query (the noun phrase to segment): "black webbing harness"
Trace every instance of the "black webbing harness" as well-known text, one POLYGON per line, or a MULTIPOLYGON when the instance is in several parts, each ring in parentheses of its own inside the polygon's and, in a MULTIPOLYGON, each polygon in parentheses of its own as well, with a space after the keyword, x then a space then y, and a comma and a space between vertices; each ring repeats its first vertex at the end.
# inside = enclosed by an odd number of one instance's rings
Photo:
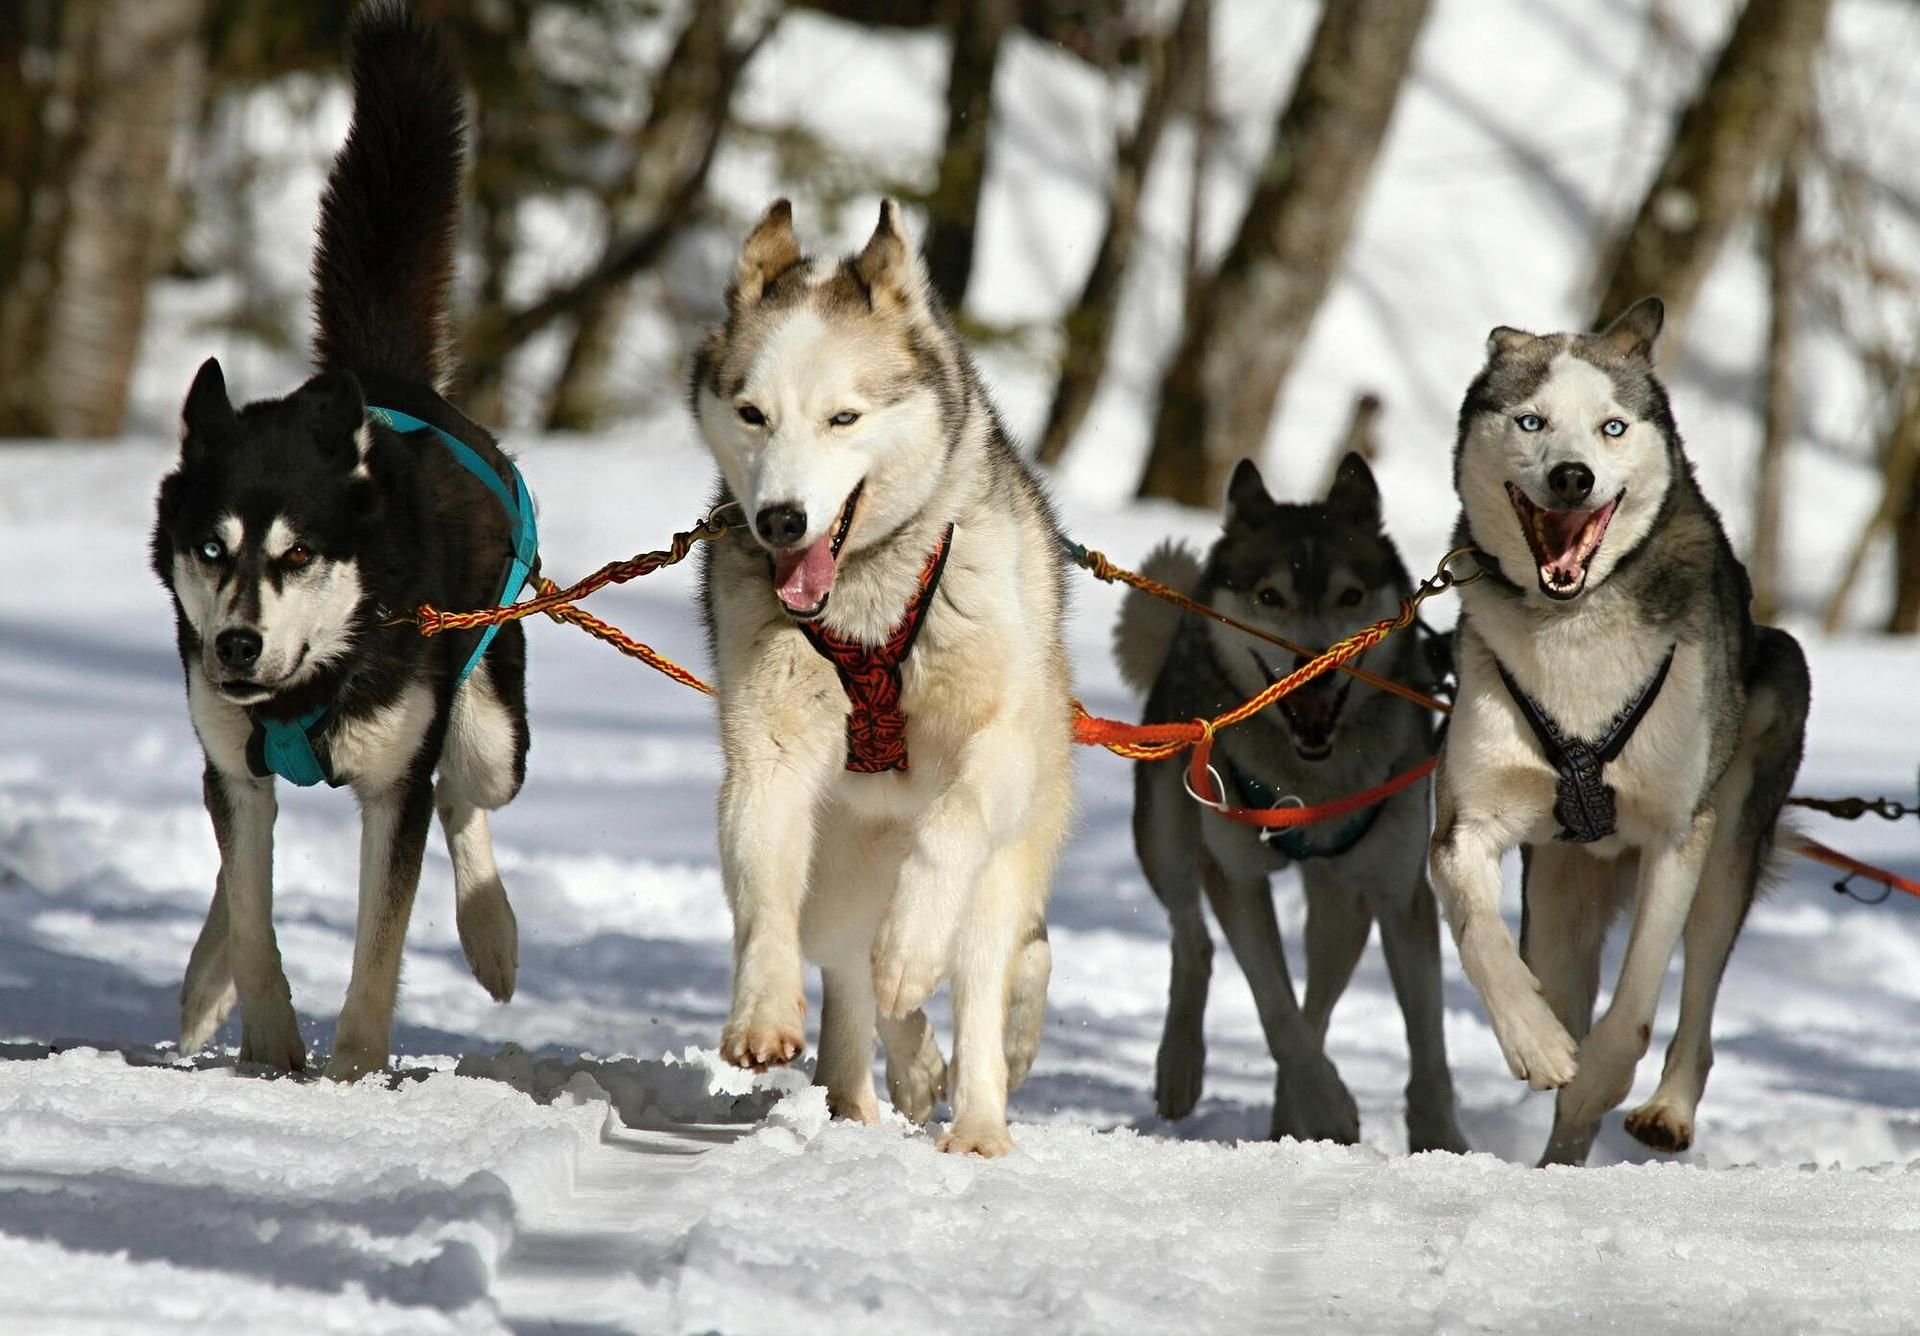
POLYGON ((1555 839, 1567 843, 1591 843, 1605 838, 1616 831, 1615 791, 1603 781, 1603 767, 1621 754, 1661 691, 1677 647, 1670 648, 1651 678, 1595 739, 1569 736, 1551 716, 1516 683, 1503 664, 1496 663, 1501 678, 1559 777, 1553 815, 1563 826, 1555 839))

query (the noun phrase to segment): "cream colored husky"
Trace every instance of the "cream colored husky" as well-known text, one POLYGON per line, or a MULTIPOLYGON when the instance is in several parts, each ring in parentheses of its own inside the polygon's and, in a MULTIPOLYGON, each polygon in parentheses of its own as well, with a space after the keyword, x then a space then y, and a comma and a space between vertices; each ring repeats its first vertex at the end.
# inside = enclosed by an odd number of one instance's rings
POLYGON ((871 1122, 878 1114, 871 1069, 876 1025, 886 1048, 888 1093, 897 1109, 924 1124, 944 1087, 953 1112, 941 1149, 997 1156, 1011 1149, 1004 1105, 1038 1048, 1050 962, 1043 912, 1071 807, 1070 686, 1062 635, 1063 549, 1045 498, 1014 452, 889 203, 859 256, 816 262, 800 252, 786 201, 775 202, 743 245, 725 316, 696 357, 691 398, 700 429, 747 524, 712 548, 703 575, 726 769, 718 813, 721 864, 735 927, 732 1008, 721 1042, 727 1060, 753 1068, 790 1061, 804 1048, 803 956, 822 965, 824 999, 816 1074, 836 1115, 871 1122), (920 1007, 950 979, 956 1030, 951 1078, 920 1007))

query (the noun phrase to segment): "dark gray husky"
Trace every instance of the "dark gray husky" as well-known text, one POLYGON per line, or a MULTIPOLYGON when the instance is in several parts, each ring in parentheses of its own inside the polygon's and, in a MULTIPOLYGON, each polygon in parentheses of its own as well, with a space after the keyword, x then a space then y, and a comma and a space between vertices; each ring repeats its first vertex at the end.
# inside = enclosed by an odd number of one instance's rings
MULTIPOLYGON (((1406 1024, 1411 1056, 1407 1117, 1410 1149, 1463 1151, 1442 1030, 1438 917, 1423 871, 1428 835, 1428 784, 1422 781, 1356 816, 1270 834, 1214 816, 1185 790, 1184 758, 1137 766, 1134 817, 1135 845, 1148 880, 1169 913, 1173 932, 1170 1005, 1157 1062, 1155 1096, 1162 1117, 1182 1118, 1201 1094, 1204 1060, 1203 1019, 1213 950, 1200 905, 1203 890, 1250 985, 1278 1071, 1271 1134, 1353 1143, 1359 1134, 1356 1104, 1323 1049, 1328 1020, 1376 921, 1406 1024), (1285 962, 1269 884, 1270 874, 1298 862, 1306 889, 1308 974, 1304 1009, 1296 999, 1285 962)), ((1230 483, 1224 532, 1203 561, 1176 545, 1156 550, 1144 570, 1215 609, 1315 650, 1397 612, 1410 580, 1392 543, 1382 530, 1379 492, 1364 460, 1347 455, 1323 503, 1276 504, 1251 462, 1241 462, 1230 483)), ((1324 802, 1374 786, 1430 757, 1435 740, 1426 711, 1337 671, 1324 675, 1220 737, 1212 755, 1230 804, 1246 808, 1324 802)), ((1125 679, 1148 693, 1145 721, 1163 723, 1219 714, 1297 667, 1295 658, 1254 637, 1133 591, 1126 599, 1116 633, 1116 656, 1125 679)), ((1391 638, 1362 657, 1368 670, 1425 689, 1434 683, 1428 657, 1413 636, 1391 638)))
POLYGON ((431 816, 437 805, 455 871, 459 935, 476 978, 499 1000, 513 993, 517 959, 516 922, 496 872, 486 814, 519 791, 527 752, 523 635, 516 621, 492 636, 469 632, 427 639, 393 617, 424 602, 459 610, 512 598, 526 579, 534 545, 530 502, 514 468, 487 434, 440 399, 463 135, 462 93, 439 43, 397 3, 366 7, 353 24, 354 120, 324 195, 315 266, 318 374, 285 398, 232 407, 218 363, 204 364, 185 403, 180 465, 161 485, 152 548, 153 567, 173 596, 190 713, 205 755, 204 793, 222 859, 214 897, 181 991, 183 1052, 211 1038, 238 996, 243 1060, 300 1070, 306 1059, 270 916, 276 779, 351 786, 362 810, 360 898, 352 974, 326 1075, 347 1080, 386 1065, 401 954, 431 816))
POLYGON ((1457 542, 1471 547, 1486 576, 1462 589, 1458 700, 1436 782, 1433 882, 1512 1073, 1535 1088, 1560 1090, 1546 1162, 1584 1162, 1602 1115, 1628 1096, 1674 946, 1684 935, 1685 975, 1679 1021, 1658 1091, 1626 1120, 1628 1132, 1658 1150, 1686 1149, 1711 1062, 1710 1019, 1728 956, 1768 862, 1777 820, 1800 761, 1810 691, 1804 657, 1790 634, 1753 623, 1748 578, 1695 479, 1653 360, 1664 307, 1647 297, 1599 335, 1539 335, 1498 327, 1460 411, 1454 474, 1462 506, 1457 542), (1604 939, 1612 918, 1632 904, 1632 926, 1618 983, 1605 1015, 1592 1022, 1604 939), (1521 952, 1500 917, 1501 855, 1520 845, 1526 862, 1521 952))

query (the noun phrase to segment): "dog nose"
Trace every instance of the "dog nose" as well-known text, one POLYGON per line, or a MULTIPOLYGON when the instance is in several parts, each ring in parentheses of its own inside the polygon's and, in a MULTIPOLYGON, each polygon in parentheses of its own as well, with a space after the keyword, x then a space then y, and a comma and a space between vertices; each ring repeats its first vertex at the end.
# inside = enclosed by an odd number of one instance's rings
POLYGON ((791 546, 803 537, 808 527, 806 512, 802 507, 788 504, 775 504, 763 508, 757 513, 755 524, 758 534, 768 544, 779 547, 791 546))
POLYGON ((249 670, 258 660, 263 648, 263 638, 254 631, 247 629, 229 629, 218 633, 215 643, 216 654, 222 665, 231 670, 249 670))
POLYGON ((1585 501, 1591 493, 1594 485, 1594 475, 1588 467, 1582 464, 1569 462, 1556 465, 1549 473, 1549 487, 1557 499, 1570 506, 1577 505, 1585 501))

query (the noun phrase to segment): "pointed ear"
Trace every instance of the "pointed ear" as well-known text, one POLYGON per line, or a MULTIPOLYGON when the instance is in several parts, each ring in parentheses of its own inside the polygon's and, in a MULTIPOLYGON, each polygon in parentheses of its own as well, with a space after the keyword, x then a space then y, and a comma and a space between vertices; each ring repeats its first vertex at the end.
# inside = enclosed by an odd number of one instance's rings
POLYGON ((902 225, 898 205, 891 199, 883 199, 875 230, 855 262, 855 269, 868 292, 871 305, 876 312, 914 307, 921 301, 925 288, 925 275, 921 260, 910 244, 902 225))
POLYGON ((1370 468, 1364 458, 1356 452, 1349 452, 1341 461, 1326 499, 1327 507, 1342 513, 1357 522, 1377 528, 1381 520, 1381 500, 1378 488, 1370 468))
POLYGON ((1490 360, 1501 355, 1516 352, 1533 342, 1538 336, 1513 327, 1499 326, 1491 330, 1487 338, 1487 354, 1490 360))
POLYGON ((1651 361, 1656 343, 1664 325, 1664 303, 1660 297, 1650 295, 1636 302, 1610 324, 1598 337, 1600 343, 1610 351, 1624 358, 1651 361))
POLYGON ((791 204, 787 199, 781 198, 774 201, 746 240, 738 257, 734 279, 728 291, 728 303, 732 309, 758 302, 771 280, 803 260, 793 229, 791 204))
POLYGON ((1273 507, 1273 500, 1265 488, 1258 468, 1250 458, 1243 458, 1237 464, 1231 477, 1227 491, 1227 509, 1230 517, 1255 518, 1262 516, 1273 507))
POLYGON ((182 458, 193 459, 204 457, 207 450, 232 439, 237 419, 228 395, 222 369, 216 358, 209 358, 199 367, 182 409, 182 458))

